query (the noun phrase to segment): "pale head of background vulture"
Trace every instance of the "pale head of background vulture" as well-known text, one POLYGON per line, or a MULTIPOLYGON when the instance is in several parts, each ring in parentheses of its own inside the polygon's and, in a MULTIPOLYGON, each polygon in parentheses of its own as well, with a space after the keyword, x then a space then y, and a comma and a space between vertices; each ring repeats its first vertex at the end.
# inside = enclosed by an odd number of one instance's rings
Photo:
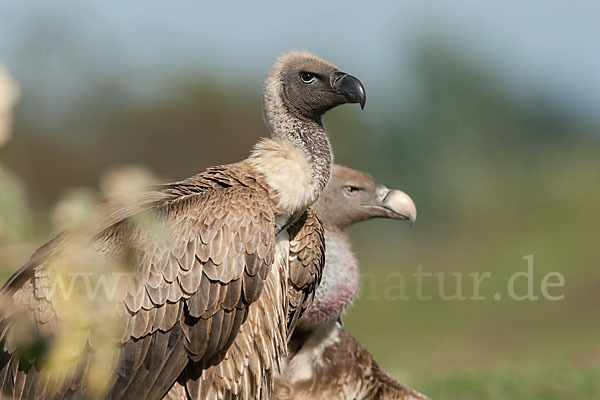
POLYGON ((0 398, 76 398, 147 399, 176 398, 181 393, 194 399, 215 398, 255 399, 268 397, 273 386, 273 377, 286 351, 287 340, 302 312, 310 306, 324 263, 324 232, 315 211, 310 207, 330 179, 332 152, 320 119, 324 112, 342 103, 365 103, 365 91, 358 80, 308 52, 292 52, 278 59, 267 79, 264 91, 264 114, 272 136, 259 142, 248 159, 232 164, 212 167, 194 176, 139 195, 127 205, 110 205, 110 211, 83 233, 65 232, 39 249, 3 287, 0 314, 0 398), (64 265, 86 274, 87 258, 74 257, 74 243, 103 267, 99 271, 120 271, 115 266, 124 266, 135 275, 109 302, 124 322, 113 330, 93 324, 95 308, 84 295, 73 303, 86 317, 86 324, 73 318, 54 294, 52 278, 57 272, 55 265, 64 265), (31 329, 34 341, 43 342, 42 353, 23 358, 20 316, 31 329), (49 370, 41 360, 53 355, 53 343, 66 343, 69 356, 56 364, 59 370, 49 370), (105 373, 103 379, 89 378, 90 371, 105 373), (62 340, 71 330, 77 335, 62 340))
POLYGON ((281 374, 277 377, 273 399, 289 399, 304 400, 313 399, 366 400, 385 399, 408 400, 423 400, 427 397, 398 382, 379 366, 368 351, 341 326, 341 315, 356 295, 359 284, 358 263, 343 230, 355 223, 374 218, 387 218, 414 221, 416 217, 416 208, 411 198, 403 192, 378 184, 370 175, 335 164, 331 181, 315 205, 325 228, 326 248, 326 262, 321 283, 317 290, 312 307, 302 316, 288 346, 289 350, 281 374))
POLYGON ((318 325, 327 320, 336 320, 356 296, 359 286, 359 273, 358 262, 353 253, 348 239, 343 232, 346 228, 356 223, 376 218, 407 220, 412 224, 416 219, 417 214, 415 205, 410 197, 400 190, 391 189, 384 185, 378 184, 371 175, 339 165, 335 165, 332 177, 327 187, 314 206, 322 220, 326 231, 326 264, 321 283, 317 290, 313 304, 299 323, 303 326, 318 325))

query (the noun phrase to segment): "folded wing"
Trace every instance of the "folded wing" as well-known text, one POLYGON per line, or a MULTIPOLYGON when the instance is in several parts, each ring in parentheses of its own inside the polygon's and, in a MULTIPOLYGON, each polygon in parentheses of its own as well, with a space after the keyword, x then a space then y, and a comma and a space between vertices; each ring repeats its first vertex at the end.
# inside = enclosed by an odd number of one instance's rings
MULTIPOLYGON (((200 175, 167 187, 139 212, 111 224, 96 237, 95 248, 103 257, 133 263, 135 275, 126 293, 118 304, 118 310, 126 321, 120 340, 121 344, 110 394, 110 398, 162 398, 190 359, 206 368, 218 363, 235 338, 248 312, 248 306, 258 298, 273 261, 275 234, 275 211, 265 188, 244 173, 244 169, 234 166, 214 168, 200 175)), ((16 398, 34 397, 45 390, 47 381, 58 379, 45 373, 37 359, 29 360, 24 364, 13 319, 15 310, 30 310, 40 337, 47 344, 60 332, 61 320, 57 316, 53 299, 49 296, 48 263, 60 256, 66 238, 33 256, 31 262, 13 279, 3 293, 14 306, 12 313, 5 313, 2 323, 2 354, 0 358, 0 387, 2 392, 16 398)), ((88 342, 77 357, 79 363, 75 374, 63 376, 58 388, 56 398, 82 392, 88 355, 93 352, 93 339, 88 337, 88 342)))

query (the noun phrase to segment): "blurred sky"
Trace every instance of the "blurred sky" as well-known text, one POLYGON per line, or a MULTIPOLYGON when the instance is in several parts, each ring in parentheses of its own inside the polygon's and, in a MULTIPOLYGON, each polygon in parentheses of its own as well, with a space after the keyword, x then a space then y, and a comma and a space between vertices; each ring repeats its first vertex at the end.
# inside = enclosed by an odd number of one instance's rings
POLYGON ((465 46, 472 57, 493 68, 516 90, 523 87, 541 89, 546 96, 594 118, 600 106, 600 2, 596 0, 571 1, 539 0, 484 1, 480 0, 322 1, 310 0, 294 3, 278 1, 130 1, 117 3, 105 1, 4 1, 0 2, 0 59, 22 85, 45 83, 59 99, 62 92, 83 84, 77 80, 77 65, 63 63, 70 46, 84 45, 97 70, 107 74, 114 73, 138 90, 150 90, 165 72, 173 75, 194 68, 218 68, 221 80, 226 82, 230 74, 252 77, 252 88, 259 85, 276 56, 291 48, 305 48, 316 52, 364 80, 370 92, 388 96, 386 80, 405 80, 407 66, 401 62, 418 38, 434 35, 465 46))

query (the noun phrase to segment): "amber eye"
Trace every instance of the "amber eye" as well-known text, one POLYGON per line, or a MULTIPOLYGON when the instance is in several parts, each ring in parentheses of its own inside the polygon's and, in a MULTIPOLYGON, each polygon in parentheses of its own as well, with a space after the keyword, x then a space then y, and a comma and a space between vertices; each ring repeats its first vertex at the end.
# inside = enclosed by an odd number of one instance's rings
POLYGON ((307 84, 311 84, 312 83, 316 80, 316 76, 312 73, 308 72, 302 72, 300 75, 300 77, 303 83, 307 84))
POLYGON ((344 189, 344 194, 349 197, 354 197, 359 193, 360 189, 356 187, 352 186, 345 186, 344 189))

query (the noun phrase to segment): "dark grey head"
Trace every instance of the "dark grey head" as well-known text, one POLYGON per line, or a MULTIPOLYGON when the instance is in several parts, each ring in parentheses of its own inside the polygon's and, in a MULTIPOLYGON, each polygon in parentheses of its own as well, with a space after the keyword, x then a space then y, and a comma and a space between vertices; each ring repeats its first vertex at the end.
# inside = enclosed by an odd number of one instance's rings
POLYGON ((401 191, 389 188, 376 182, 374 178, 369 174, 338 165, 334 165, 332 176, 326 188, 321 194, 315 205, 316 210, 326 226, 340 229, 342 230, 355 223, 374 218, 406 219, 413 223, 417 216, 415 204, 409 196, 401 191))
POLYGON ((270 113, 277 112, 282 108, 296 117, 320 123, 322 115, 333 107, 347 103, 359 103, 363 108, 366 100, 366 94, 363 86, 358 79, 341 71, 333 65, 311 53, 303 51, 295 51, 282 56, 274 65, 265 84, 265 113, 268 119, 270 113))

